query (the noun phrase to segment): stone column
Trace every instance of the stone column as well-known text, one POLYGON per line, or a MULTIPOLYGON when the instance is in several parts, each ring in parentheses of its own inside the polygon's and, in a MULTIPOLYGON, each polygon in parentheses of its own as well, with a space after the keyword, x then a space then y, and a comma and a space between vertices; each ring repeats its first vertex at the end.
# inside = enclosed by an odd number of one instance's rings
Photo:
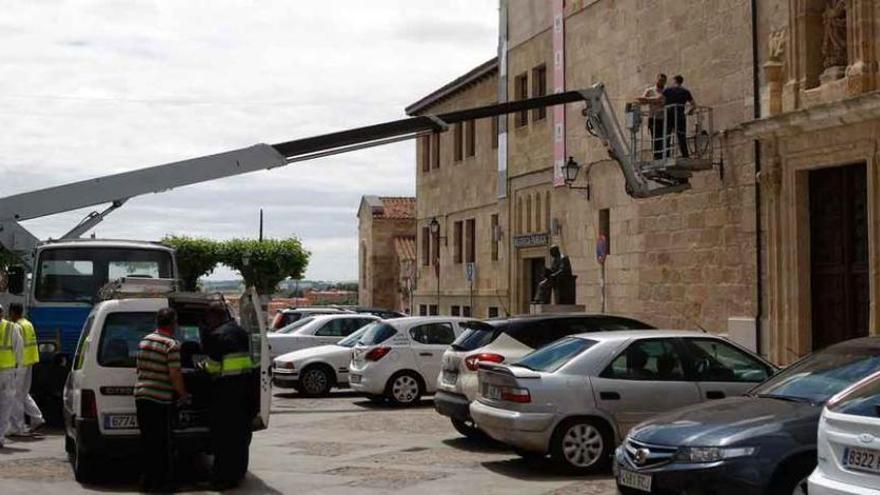
POLYGON ((849 57, 849 64, 846 69, 847 87, 847 94, 852 96, 871 91, 875 89, 876 85, 877 63, 875 55, 874 22, 874 0, 849 0, 847 8, 848 12, 847 27, 847 41, 849 57))
POLYGON ((771 33, 769 40, 768 60, 763 66, 764 73, 766 84, 766 88, 762 105, 766 116, 773 116, 782 113, 783 109, 783 96, 784 66, 782 61, 786 50, 786 43, 787 29, 782 29, 771 33))
MULTIPOLYGON (((781 164, 775 139, 762 140, 762 154, 766 157, 756 185, 761 188, 765 225, 758 225, 757 228, 765 228, 766 262, 763 274, 758 274, 765 279, 766 317, 767 346, 766 355, 772 361, 778 364, 788 362, 786 350, 790 340, 789 335, 790 330, 786 320, 786 300, 784 258, 785 254, 781 231, 783 223, 780 217, 780 200, 782 177, 781 164)), ((756 249, 764 249, 764 246, 757 246, 756 249)))

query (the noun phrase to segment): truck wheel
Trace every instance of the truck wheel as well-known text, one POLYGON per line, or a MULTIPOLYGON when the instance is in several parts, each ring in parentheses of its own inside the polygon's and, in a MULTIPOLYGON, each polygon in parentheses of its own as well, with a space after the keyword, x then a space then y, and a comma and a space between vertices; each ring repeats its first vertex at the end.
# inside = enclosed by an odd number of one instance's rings
POLYGON ((95 458, 83 452, 79 444, 75 442, 74 447, 73 458, 72 460, 75 480, 80 483, 89 483, 95 479, 95 474, 97 471, 97 463, 95 458))
POLYGON ((317 366, 305 368, 301 375, 299 383, 300 389, 299 391, 304 395, 316 397, 328 396, 332 386, 332 380, 327 371, 317 366))
POLYGON ((409 406, 417 404, 423 392, 420 378, 413 372, 407 371, 403 371, 391 377, 386 386, 386 395, 392 404, 398 406, 409 406))
POLYGON ((488 438, 486 434, 475 425, 472 421, 470 422, 459 420, 454 418, 450 418, 453 426, 461 435, 473 440, 485 440, 488 438))

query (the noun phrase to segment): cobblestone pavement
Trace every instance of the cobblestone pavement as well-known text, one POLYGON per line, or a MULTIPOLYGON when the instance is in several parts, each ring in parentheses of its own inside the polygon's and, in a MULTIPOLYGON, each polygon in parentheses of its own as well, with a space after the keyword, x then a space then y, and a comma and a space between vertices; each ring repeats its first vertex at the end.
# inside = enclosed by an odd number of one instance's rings
MULTIPOLYGON (((251 465, 247 480, 235 493, 348 494, 366 495, 384 493, 430 493, 434 495, 447 493, 605 495, 615 494, 614 484, 608 475, 589 478, 578 478, 560 473, 548 462, 526 462, 499 444, 463 439, 452 427, 448 420, 434 412, 430 399, 414 409, 396 409, 376 405, 344 391, 326 399, 303 399, 294 394, 276 393, 270 429, 255 434, 251 449, 251 465)), ((63 449, 63 438, 60 431, 48 431, 43 438, 8 441, 6 449, 0 449, 0 491, 3 495, 98 492, 123 493, 136 492, 136 468, 132 462, 107 463, 107 475, 97 485, 85 487, 75 482, 63 449)), ((205 468, 202 462, 180 470, 191 480, 203 478, 205 468)), ((182 484, 181 491, 198 494, 202 485, 197 480, 182 484)))

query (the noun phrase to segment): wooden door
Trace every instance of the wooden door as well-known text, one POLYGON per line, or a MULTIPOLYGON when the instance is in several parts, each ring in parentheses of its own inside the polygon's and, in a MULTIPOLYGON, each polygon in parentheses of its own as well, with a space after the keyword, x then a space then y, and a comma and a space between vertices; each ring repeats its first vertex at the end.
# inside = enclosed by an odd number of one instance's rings
POLYGON ((840 341, 868 335, 869 306, 868 255, 867 199, 866 168, 864 164, 815 170, 810 172, 809 181, 810 193, 811 277, 812 299, 812 349, 817 350, 840 341))

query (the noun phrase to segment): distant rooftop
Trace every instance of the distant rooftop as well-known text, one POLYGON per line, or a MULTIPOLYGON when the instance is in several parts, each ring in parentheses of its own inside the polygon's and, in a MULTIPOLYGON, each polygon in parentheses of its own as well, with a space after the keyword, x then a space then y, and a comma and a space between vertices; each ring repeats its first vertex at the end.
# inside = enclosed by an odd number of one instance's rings
POLYGON ((478 66, 467 73, 454 80, 416 102, 406 107, 405 112, 409 115, 416 115, 420 113, 463 90, 469 86, 497 72, 498 68, 497 57, 478 66))
POLYGON ((366 195, 362 197, 361 205, 359 211, 365 206, 368 206, 371 210, 373 218, 388 219, 415 219, 416 213, 416 197, 383 197, 366 195))

